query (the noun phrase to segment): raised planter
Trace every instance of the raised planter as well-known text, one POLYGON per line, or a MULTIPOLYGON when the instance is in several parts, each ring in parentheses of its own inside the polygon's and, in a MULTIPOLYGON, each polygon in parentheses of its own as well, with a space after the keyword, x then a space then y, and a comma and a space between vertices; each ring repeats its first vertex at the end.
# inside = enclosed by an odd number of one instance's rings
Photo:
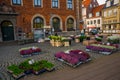
POLYGON ((38 75, 43 73, 46 72, 46 69, 42 69, 38 71, 34 71, 33 69, 33 72, 32 70, 33 74, 38 75))
POLYGON ((90 61, 91 59, 88 53, 84 52, 81 50, 67 50, 69 51, 61 52, 57 52, 55 55, 55 59, 56 59, 60 61, 73 67, 76 67, 83 63, 90 61))

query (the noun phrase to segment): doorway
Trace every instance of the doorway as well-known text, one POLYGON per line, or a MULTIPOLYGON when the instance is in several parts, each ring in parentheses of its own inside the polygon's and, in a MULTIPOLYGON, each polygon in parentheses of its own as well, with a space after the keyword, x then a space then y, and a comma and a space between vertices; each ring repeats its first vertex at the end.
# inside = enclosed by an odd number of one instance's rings
POLYGON ((2 38, 3 41, 10 41, 14 40, 14 31, 13 24, 9 21, 3 21, 1 25, 2 38))

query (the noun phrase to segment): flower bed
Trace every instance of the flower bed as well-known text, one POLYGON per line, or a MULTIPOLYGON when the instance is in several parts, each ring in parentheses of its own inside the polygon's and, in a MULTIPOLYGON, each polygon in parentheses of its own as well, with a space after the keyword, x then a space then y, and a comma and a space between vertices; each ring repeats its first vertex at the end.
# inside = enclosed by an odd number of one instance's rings
POLYGON ((95 51, 99 53, 108 55, 112 53, 117 50, 116 47, 108 45, 95 44, 91 44, 93 45, 86 46, 86 51, 95 51))
POLYGON ((37 47, 32 46, 34 47, 28 47, 19 49, 20 55, 23 57, 31 56, 34 55, 39 54, 43 51, 39 48, 37 47))
POLYGON ((91 59, 90 58, 89 54, 80 50, 69 50, 71 51, 63 52, 58 52, 55 54, 55 58, 60 61, 69 65, 73 67, 76 67, 83 63, 87 62, 91 59))

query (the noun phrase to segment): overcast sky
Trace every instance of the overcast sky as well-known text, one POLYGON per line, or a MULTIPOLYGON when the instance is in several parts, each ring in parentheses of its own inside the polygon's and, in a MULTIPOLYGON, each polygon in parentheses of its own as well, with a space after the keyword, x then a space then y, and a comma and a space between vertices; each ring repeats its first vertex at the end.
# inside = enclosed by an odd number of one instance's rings
POLYGON ((97 0, 99 4, 104 4, 106 0, 97 0))

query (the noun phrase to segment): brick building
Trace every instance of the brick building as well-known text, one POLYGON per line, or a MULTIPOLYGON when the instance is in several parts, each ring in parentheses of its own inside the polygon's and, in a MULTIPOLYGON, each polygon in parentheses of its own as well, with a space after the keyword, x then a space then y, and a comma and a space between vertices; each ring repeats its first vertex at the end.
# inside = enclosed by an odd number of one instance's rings
POLYGON ((81 20, 81 4, 82 0, 0 0, 0 41, 5 41, 18 40, 18 34, 19 32, 30 33, 35 31, 36 30, 40 30, 40 33, 44 33, 43 34, 47 31, 53 32, 51 31, 57 32, 70 31, 74 31, 78 29, 81 29, 79 25, 79 21, 81 20))
POLYGON ((98 1, 96 0, 83 0, 82 3, 82 18, 84 22, 84 27, 83 25, 84 29, 88 30, 86 29, 87 27, 87 21, 86 20, 90 18, 91 16, 92 18, 93 8, 94 8, 98 6, 99 6, 98 1))

